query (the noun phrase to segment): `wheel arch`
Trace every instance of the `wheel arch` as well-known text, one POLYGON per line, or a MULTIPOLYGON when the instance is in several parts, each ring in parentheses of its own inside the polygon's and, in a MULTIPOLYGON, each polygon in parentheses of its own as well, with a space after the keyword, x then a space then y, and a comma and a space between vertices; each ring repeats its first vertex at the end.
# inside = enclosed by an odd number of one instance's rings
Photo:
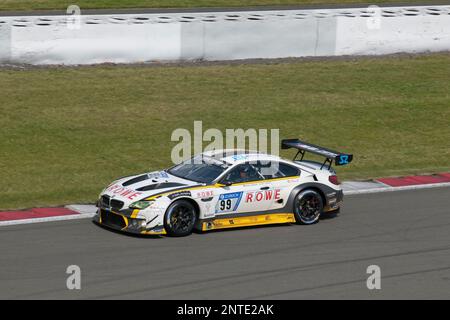
POLYGON ((191 203, 194 207, 196 211, 196 215, 198 220, 200 216, 200 207, 197 202, 193 199, 188 197, 180 197, 175 199, 174 199, 167 208, 166 210, 166 212, 169 207, 169 206, 178 201, 183 200, 191 203))
POLYGON ((312 190, 317 192, 321 197, 323 202, 324 207, 325 206, 327 202, 325 195, 325 192, 324 194, 323 190, 316 186, 310 186, 312 187, 307 187, 303 188, 296 193, 297 196, 300 192, 302 192, 308 190, 312 190))
POLYGON ((199 216, 200 212, 199 206, 195 201, 194 199, 187 197, 180 197, 173 199, 167 207, 165 211, 163 221, 166 232, 171 236, 179 237, 184 236, 190 235, 195 228, 199 220, 199 216), (168 215, 169 209, 178 203, 179 202, 186 202, 192 205, 195 211, 195 217, 194 222, 189 230, 185 231, 183 231, 180 233, 175 232, 173 229, 170 229, 170 224, 168 219, 168 215))
POLYGON ((323 185, 319 183, 305 183, 307 184, 302 184, 297 186, 292 190, 288 199, 287 208, 290 208, 294 213, 294 200, 297 195, 301 192, 305 191, 306 190, 313 190, 317 192, 318 192, 322 199, 324 207, 327 205, 326 190, 325 188, 330 189, 332 189, 331 188, 325 185, 323 185))

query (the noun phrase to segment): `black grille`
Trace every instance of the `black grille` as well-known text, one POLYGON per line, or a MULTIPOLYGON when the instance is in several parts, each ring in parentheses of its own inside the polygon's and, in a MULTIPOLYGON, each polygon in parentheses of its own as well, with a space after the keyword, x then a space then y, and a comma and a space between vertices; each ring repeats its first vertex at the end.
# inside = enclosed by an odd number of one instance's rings
POLYGON ((110 212, 105 210, 101 210, 101 219, 102 223, 108 226, 115 228, 123 229, 126 226, 124 218, 121 216, 110 212))
POLYGON ((105 208, 111 208, 117 211, 123 208, 124 204, 124 202, 119 200, 109 198, 111 197, 107 195, 102 195, 100 199, 100 207, 105 208))
POLYGON ((124 207, 124 202, 119 200, 111 199, 110 201, 110 205, 112 209, 118 210, 122 209, 123 205, 124 207))
POLYGON ((100 204, 101 202, 101 207, 105 207, 109 208, 110 206, 110 197, 107 195, 103 195, 102 197, 101 195, 100 204))

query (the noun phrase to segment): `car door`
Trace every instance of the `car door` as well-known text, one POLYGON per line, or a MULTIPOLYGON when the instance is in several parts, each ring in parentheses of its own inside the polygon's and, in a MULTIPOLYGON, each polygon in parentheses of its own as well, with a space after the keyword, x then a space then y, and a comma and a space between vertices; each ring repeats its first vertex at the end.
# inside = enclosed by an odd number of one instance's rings
POLYGON ((270 201, 268 204, 268 210, 277 210, 285 207, 292 190, 300 181, 300 170, 296 167, 290 165, 283 162, 272 161, 268 162, 258 162, 256 168, 267 181, 271 192, 270 201))
POLYGON ((266 181, 259 173, 254 166, 249 163, 243 163, 235 166, 227 172, 220 182, 224 186, 220 188, 220 193, 216 200, 215 211, 215 215, 243 214, 247 213, 264 212, 270 207, 272 201, 265 199, 265 191, 270 189, 270 182, 266 181))

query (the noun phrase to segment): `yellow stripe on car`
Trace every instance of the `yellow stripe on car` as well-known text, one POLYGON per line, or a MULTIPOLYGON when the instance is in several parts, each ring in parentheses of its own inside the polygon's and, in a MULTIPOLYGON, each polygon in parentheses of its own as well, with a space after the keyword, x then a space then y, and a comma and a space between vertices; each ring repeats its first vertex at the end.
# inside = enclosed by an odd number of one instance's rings
POLYGON ((165 229, 160 230, 162 231, 142 231, 141 234, 146 235, 165 235, 167 234, 165 229))
POLYGON ((132 213, 130 217, 133 218, 137 218, 138 212, 139 214, 139 209, 134 209, 132 212, 132 213))
POLYGON ((295 217, 293 213, 281 213, 275 214, 271 214, 255 215, 250 216, 227 218, 222 218, 216 219, 202 223, 202 231, 206 231, 210 230, 243 227, 262 225, 274 224, 291 223, 295 223, 295 217))

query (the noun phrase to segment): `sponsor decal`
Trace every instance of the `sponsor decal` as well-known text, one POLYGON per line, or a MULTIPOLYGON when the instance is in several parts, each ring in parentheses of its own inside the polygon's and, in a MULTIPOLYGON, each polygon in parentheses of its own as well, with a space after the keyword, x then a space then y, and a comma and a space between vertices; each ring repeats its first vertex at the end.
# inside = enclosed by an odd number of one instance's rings
POLYGON ((116 184, 107 188, 106 190, 113 193, 114 195, 118 195, 126 198, 130 200, 134 200, 134 199, 142 194, 141 192, 138 192, 124 187, 118 184, 116 184))
POLYGON ((178 191, 180 192, 176 192, 168 195, 168 198, 172 200, 179 197, 185 196, 190 197, 192 196, 190 191, 178 191))
POLYGON ((281 198, 280 191, 280 189, 276 189, 274 190, 270 190, 260 191, 250 192, 246 193, 245 200, 246 203, 260 202, 263 201, 278 200, 281 198))
POLYGON ((338 160, 338 164, 341 165, 349 164, 349 156, 347 155, 340 155, 338 159, 336 160, 338 160))
POLYGON ((232 159, 235 161, 245 160, 248 159, 248 155, 244 154, 239 154, 241 155, 236 155, 232 156, 232 159))
POLYGON ((209 217, 214 216, 214 212, 212 212, 212 207, 211 209, 212 204, 210 203, 206 203, 205 206, 205 212, 204 216, 205 218, 209 217))
POLYGON ((148 178, 150 179, 159 178, 169 178, 169 176, 165 171, 161 171, 159 172, 153 172, 148 174, 148 178))
POLYGON ((196 197, 201 198, 209 198, 214 196, 214 194, 213 190, 207 190, 205 191, 200 191, 196 192, 196 197))
POLYGON ((243 192, 232 192, 234 193, 221 194, 218 201, 216 205, 216 213, 223 213, 236 211, 242 198, 243 192))

